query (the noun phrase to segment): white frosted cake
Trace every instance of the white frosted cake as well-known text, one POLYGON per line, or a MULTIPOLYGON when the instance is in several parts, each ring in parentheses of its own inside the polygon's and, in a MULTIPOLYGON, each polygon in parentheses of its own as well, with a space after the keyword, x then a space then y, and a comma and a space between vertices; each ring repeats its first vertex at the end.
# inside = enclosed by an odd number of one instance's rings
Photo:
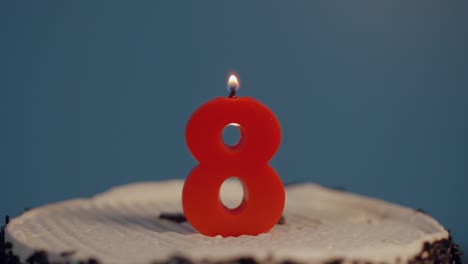
MULTIPOLYGON (((286 204, 282 220, 270 232, 255 236, 225 237, 209 237, 199 234, 185 221, 182 213, 181 196, 183 181, 138 183, 122 186, 88 199, 76 199, 48 205, 30 210, 11 220, 2 231, 2 245, 0 263, 205 263, 461 263, 457 246, 443 226, 430 216, 420 211, 385 202, 380 200, 309 184, 293 185, 286 187, 286 204)), ((227 202, 235 200, 241 190, 237 184, 227 184, 224 198, 227 202)))

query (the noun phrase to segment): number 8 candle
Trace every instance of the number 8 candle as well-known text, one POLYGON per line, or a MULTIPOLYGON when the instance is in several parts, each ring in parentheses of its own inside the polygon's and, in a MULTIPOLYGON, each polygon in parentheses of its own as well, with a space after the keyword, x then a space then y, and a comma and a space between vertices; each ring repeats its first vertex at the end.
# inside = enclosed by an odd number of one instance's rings
POLYGON ((228 81, 229 96, 216 98, 205 103, 194 112, 187 123, 186 132, 186 142, 192 154, 199 164, 192 170, 186 179, 182 194, 182 202, 185 215, 190 224, 202 234, 209 236, 225 236, 256 235, 268 231, 278 222, 284 208, 285 198, 284 188, 280 178, 269 164, 270 160, 276 152, 280 144, 281 138, 280 124, 272 111, 256 99, 249 97, 238 98, 236 93, 239 86, 236 76, 231 74, 228 81), (234 176, 242 183, 244 190, 244 196, 241 203, 237 208, 229 209, 222 202, 219 194, 221 186, 225 180, 234 176), (232 146, 225 144, 222 138, 223 129, 227 126, 233 124, 239 127, 240 133, 240 140, 236 145, 232 146))

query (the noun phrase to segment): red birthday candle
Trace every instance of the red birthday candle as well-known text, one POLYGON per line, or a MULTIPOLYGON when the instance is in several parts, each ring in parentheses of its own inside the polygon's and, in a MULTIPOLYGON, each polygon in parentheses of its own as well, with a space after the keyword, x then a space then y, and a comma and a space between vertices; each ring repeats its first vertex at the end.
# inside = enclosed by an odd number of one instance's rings
POLYGON ((186 217, 189 222, 196 230, 205 235, 212 236, 219 235, 223 236, 256 235, 268 231, 278 222, 284 208, 285 198, 284 187, 278 175, 268 163, 276 152, 280 144, 281 138, 281 131, 279 122, 273 112, 256 99, 249 97, 237 97, 236 92, 239 86, 236 76, 231 74, 228 83, 230 93, 228 97, 221 97, 210 100, 197 109, 189 119, 186 129, 186 142, 193 156, 199 163, 188 176, 185 182, 182 195, 183 209, 186 217), (237 177, 244 187, 244 196, 241 203, 237 208, 229 209, 222 202, 219 194, 221 186, 225 180, 232 177, 237 177), (225 127, 234 124, 240 128, 240 140, 235 146, 229 146, 223 142, 222 133, 225 127))

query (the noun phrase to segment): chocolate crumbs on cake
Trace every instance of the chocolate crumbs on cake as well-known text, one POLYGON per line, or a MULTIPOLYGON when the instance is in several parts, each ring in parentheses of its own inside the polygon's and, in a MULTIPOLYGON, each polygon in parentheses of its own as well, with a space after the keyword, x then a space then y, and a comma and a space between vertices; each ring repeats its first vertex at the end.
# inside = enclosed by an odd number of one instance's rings
MULTIPOLYGON (((463 253, 458 250, 458 245, 453 242, 453 241, 450 235, 449 238, 440 240, 433 243, 425 243, 420 254, 406 263, 410 264, 462 264, 460 256, 463 253)), ((256 261, 253 257, 244 256, 236 259, 220 262, 205 261, 204 264, 259 264, 264 263, 256 261)), ((174 256, 163 262, 153 262, 153 264, 191 264, 195 262, 183 256, 174 256)), ((345 262, 350 262, 354 264, 383 264, 381 263, 375 263, 364 260, 353 260, 349 261, 342 258, 337 258, 324 262, 324 264, 341 264, 345 262)), ((278 264, 300 264, 300 263, 293 261, 284 261, 278 264)), ((398 257, 395 263, 402 263, 400 258, 398 257)))
POLYGON ((63 257, 68 257, 73 255, 77 252, 73 250, 69 251, 65 251, 59 254, 63 257))
POLYGON ((282 215, 278 221, 277 224, 280 225, 284 225, 286 222, 285 217, 282 215))
MULTIPOLYGON (((168 220, 177 223, 183 223, 188 221, 183 213, 161 213, 158 218, 161 219, 168 220)), ((287 222, 286 221, 283 215, 282 215, 278 221, 277 225, 283 225, 287 222)))
POLYGON ((343 263, 343 259, 342 258, 339 258, 335 259, 325 262, 325 264, 339 264, 343 263))
POLYGON ((42 251, 37 251, 26 260, 27 263, 32 264, 43 264, 50 263, 48 259, 47 253, 46 252, 41 250, 42 251))
POLYGON ((422 251, 418 255, 408 262, 408 264, 433 263, 462 264, 461 257, 463 252, 459 250, 459 246, 455 243, 450 235, 448 239, 444 239, 431 243, 426 242, 423 246, 422 251))
POLYGON ((10 220, 9 216, 7 214, 5 217, 5 224, 0 227, 0 263, 15 264, 16 264, 20 263, 19 258, 13 254, 12 249, 12 244, 8 242, 5 241, 5 229, 8 224, 10 220))
POLYGON ((90 259, 84 261, 80 261, 77 263, 82 264, 97 264, 101 263, 96 259, 92 258, 88 258, 90 259))
POLYGON ((183 213, 162 213, 159 215, 159 219, 163 219, 171 221, 177 223, 182 223, 188 221, 183 213))
POLYGON ((415 211, 426 215, 429 215, 426 211, 420 208, 416 208, 418 209, 415 209, 415 211))
POLYGON ((151 264, 192 264, 193 262, 186 258, 181 256, 176 256, 172 257, 166 261, 162 262, 154 262, 151 264))
POLYGON ((226 264, 255 264, 257 263, 254 258, 248 257, 243 257, 245 258, 240 258, 235 260, 232 262, 226 262, 226 264))

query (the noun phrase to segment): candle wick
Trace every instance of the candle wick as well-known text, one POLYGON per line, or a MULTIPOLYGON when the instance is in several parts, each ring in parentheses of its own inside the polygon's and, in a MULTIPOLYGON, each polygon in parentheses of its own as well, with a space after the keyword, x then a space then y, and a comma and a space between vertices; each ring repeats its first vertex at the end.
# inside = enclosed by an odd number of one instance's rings
POLYGON ((237 97, 236 93, 236 89, 233 87, 231 87, 229 96, 227 97, 231 99, 236 99, 237 97))

